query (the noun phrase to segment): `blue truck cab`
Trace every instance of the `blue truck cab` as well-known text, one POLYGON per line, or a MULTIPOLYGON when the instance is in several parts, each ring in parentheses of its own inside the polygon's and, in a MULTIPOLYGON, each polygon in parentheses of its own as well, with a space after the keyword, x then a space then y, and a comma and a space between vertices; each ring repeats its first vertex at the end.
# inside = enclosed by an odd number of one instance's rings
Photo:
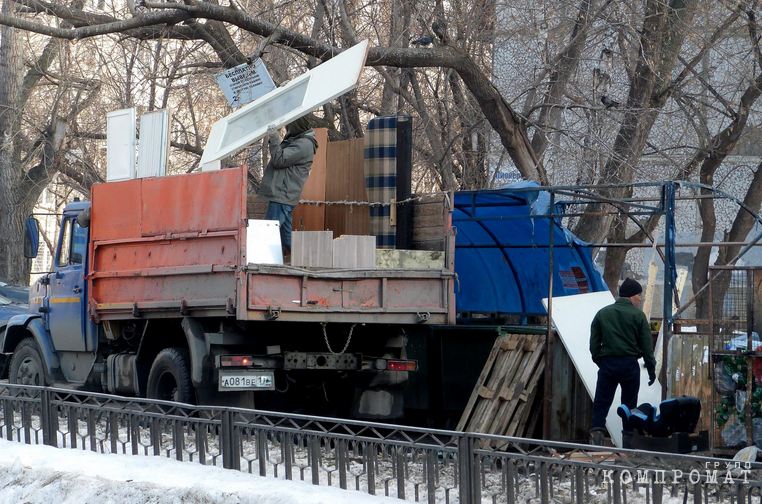
MULTIPOLYGON (((13 354, 9 367, 9 380, 13 383, 39 385, 61 382, 84 384, 93 369, 97 346, 97 326, 89 319, 87 311, 87 280, 88 267, 89 211, 90 203, 74 201, 65 207, 55 252, 52 271, 44 273, 30 288, 28 313, 11 317, 0 345, 0 353, 13 354)), ((39 222, 31 216, 26 223, 24 250, 25 257, 36 257, 39 245, 39 222)))

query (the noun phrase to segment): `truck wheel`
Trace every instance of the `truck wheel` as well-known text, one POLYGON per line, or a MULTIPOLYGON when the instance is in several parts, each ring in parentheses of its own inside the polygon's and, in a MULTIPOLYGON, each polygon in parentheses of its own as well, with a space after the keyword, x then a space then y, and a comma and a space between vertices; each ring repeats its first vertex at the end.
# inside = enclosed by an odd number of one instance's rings
POLYGON ((154 361, 149 373, 147 388, 147 398, 190 404, 194 402, 194 392, 190 372, 190 358, 188 350, 183 348, 168 348, 161 351, 154 361))
POLYGON ((17 345, 12 357, 9 372, 9 380, 11 384, 28 385, 46 385, 46 383, 42 361, 38 347, 34 339, 30 337, 23 340, 17 345))

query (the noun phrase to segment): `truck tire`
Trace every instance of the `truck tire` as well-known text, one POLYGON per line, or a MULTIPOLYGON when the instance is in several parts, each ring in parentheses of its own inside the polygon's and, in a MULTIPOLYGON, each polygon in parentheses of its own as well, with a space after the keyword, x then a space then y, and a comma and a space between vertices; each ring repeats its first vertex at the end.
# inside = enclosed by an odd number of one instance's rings
POLYGON ((190 358, 188 350, 183 348, 168 348, 161 351, 155 359, 149 373, 146 393, 148 398, 190 404, 194 403, 194 391, 191 379, 190 368, 190 358))
POLYGON ((45 372, 38 346, 34 339, 30 337, 22 340, 17 346, 12 357, 9 370, 9 380, 11 384, 28 385, 38 385, 42 386, 46 385, 45 372))

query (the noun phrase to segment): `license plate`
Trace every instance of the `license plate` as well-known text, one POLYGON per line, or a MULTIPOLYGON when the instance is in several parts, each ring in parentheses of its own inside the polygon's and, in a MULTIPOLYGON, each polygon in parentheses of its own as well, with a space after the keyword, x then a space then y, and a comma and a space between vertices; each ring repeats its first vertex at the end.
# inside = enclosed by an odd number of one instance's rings
POLYGON ((227 390, 274 390, 274 377, 272 372, 226 371, 220 371, 219 376, 219 385, 218 390, 222 391, 227 390))

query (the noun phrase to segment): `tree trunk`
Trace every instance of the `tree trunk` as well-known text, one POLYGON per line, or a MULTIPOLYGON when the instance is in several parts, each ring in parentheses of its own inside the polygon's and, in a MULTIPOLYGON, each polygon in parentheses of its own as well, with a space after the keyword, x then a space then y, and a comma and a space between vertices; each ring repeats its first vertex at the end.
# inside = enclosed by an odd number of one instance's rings
POLYGON ((543 185, 548 185, 547 173, 537 158, 526 133, 525 124, 503 97, 491 81, 481 70, 471 58, 453 47, 447 47, 453 57, 453 66, 478 103, 485 116, 500 138, 503 145, 523 178, 527 180, 533 180, 543 185))
MULTIPOLYGON (((22 50, 18 30, 3 25, 0 29, 0 136, 0 212, 0 276, 14 283, 26 283, 30 269, 30 265, 17 250, 23 242, 23 220, 29 205, 25 203, 21 175, 16 168, 19 162, 18 155, 15 146, 18 140, 20 119, 20 111, 17 107, 17 102, 20 95, 23 76, 23 67, 22 50)), ((2 4, 2 13, 8 15, 13 13, 9 0, 4 0, 2 4)))
MULTIPOLYGON (((646 6, 643 26, 640 38, 640 53, 636 67, 630 75, 630 88, 623 119, 613 146, 613 152, 605 164, 598 181, 602 185, 632 183, 635 169, 639 161, 654 123, 669 96, 672 70, 697 8, 697 0, 676 0, 666 3, 661 0, 649 0, 646 6)), ((601 215, 601 210, 607 210, 606 205, 590 204, 587 210, 592 214, 581 217, 573 231, 580 239, 598 244, 607 236, 612 222, 612 215, 601 215)), ((603 197, 618 199, 624 196, 624 188, 608 188, 601 191, 603 197)))
POLYGON ((562 112, 562 108, 558 106, 561 102, 570 78, 578 66, 581 53, 587 41, 588 29, 593 21, 588 14, 590 9, 590 0, 582 0, 569 44, 559 56, 555 69, 549 79, 549 89, 543 100, 543 105, 536 123, 537 127, 532 139, 532 146, 537 157, 541 160, 548 144, 548 136, 547 132, 556 122, 562 112))
MULTIPOLYGON (((734 242, 744 242, 757 221, 745 208, 740 208, 730 230, 725 237, 725 241, 734 242)), ((710 249, 705 247, 700 249, 696 256, 692 278, 692 285, 695 291, 703 287, 709 280, 709 271, 710 249)), ((758 213, 762 204, 762 162, 757 167, 749 188, 744 199, 744 203, 750 210, 758 213)), ((712 199, 704 199, 701 204, 701 215, 704 228, 702 235, 702 241, 713 241, 716 230, 716 221, 712 199)), ((730 274, 723 274, 714 280, 712 287, 715 313, 721 313, 725 296, 730 285, 730 274)), ((715 264, 719 266, 731 264, 742 248, 738 245, 720 246, 715 264)), ((709 315, 709 308, 708 289, 697 298, 696 305, 697 318, 706 319, 709 315)))
MULTIPOLYGON (((604 266, 604 280, 614 296, 617 297, 617 286, 621 277, 621 273, 629 248, 623 247, 611 247, 606 250, 606 260, 604 266)), ((609 236, 609 241, 620 243, 625 243, 625 238, 626 220, 621 214, 616 217, 609 236)))
MULTIPOLYGON (((407 38, 409 35, 410 13, 411 2, 400 0, 392 0, 391 7, 388 47, 402 45, 402 47, 408 47, 407 38)), ((380 110, 383 115, 394 115, 400 113, 401 109, 401 97, 395 92, 396 84, 385 79, 382 94, 380 110)), ((388 73, 398 79, 400 78, 401 69, 387 69, 388 73)))

